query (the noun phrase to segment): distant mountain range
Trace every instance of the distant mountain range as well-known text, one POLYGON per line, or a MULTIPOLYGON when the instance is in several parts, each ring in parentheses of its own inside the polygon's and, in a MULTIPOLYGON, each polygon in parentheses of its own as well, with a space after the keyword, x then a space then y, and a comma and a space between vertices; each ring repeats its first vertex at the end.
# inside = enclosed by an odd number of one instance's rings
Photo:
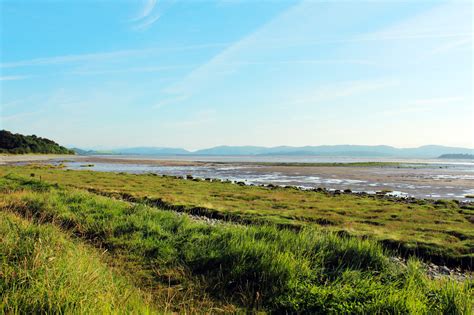
POLYGON ((441 159, 470 159, 474 160, 474 155, 472 154, 444 154, 438 157, 441 159))
POLYGON ((82 155, 147 155, 170 156, 196 155, 205 156, 270 156, 287 155, 298 156, 331 156, 364 157, 431 158, 444 158, 473 159, 474 149, 455 147, 449 147, 437 145, 428 145, 415 148, 399 148, 383 145, 374 146, 354 145, 331 145, 298 147, 284 146, 273 147, 247 146, 220 146, 194 151, 190 151, 180 148, 154 147, 142 147, 122 148, 106 150, 86 150, 78 148, 67 149, 51 140, 33 135, 27 136, 12 133, 5 130, 0 130, 0 153, 12 153, 16 154, 33 153, 77 154, 82 155))
POLYGON ((122 155, 163 155, 167 156, 186 155, 217 156, 270 156, 283 155, 306 156, 340 156, 363 157, 382 157, 435 158, 448 154, 474 154, 474 149, 433 145, 422 146, 417 148, 397 148, 383 145, 375 146, 353 145, 325 145, 323 146, 310 146, 298 147, 282 146, 269 148, 256 146, 220 146, 191 152, 181 148, 147 147, 140 147, 117 149, 101 151, 74 149, 78 154, 85 155, 107 154, 122 155))
POLYGON ((134 147, 132 148, 126 148, 106 150, 85 150, 77 148, 72 148, 76 153, 80 155, 187 155, 192 153, 184 149, 176 148, 147 147, 134 147))

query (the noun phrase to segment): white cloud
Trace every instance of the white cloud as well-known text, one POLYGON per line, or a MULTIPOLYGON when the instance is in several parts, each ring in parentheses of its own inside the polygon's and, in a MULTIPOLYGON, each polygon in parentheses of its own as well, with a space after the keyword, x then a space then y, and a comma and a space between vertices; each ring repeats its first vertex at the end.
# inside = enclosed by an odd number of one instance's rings
POLYGON ((153 10, 156 5, 157 1, 158 0, 146 0, 140 12, 135 18, 131 19, 131 21, 135 21, 143 19, 149 16, 153 10))
POLYGON ((136 24, 132 27, 134 30, 141 31, 148 29, 150 27, 161 18, 164 13, 168 8, 170 6, 174 3, 174 0, 170 0, 161 2, 159 6, 157 6, 157 0, 147 0, 144 5, 139 15, 131 20, 136 24))
POLYGON ((133 29, 136 30, 144 30, 148 28, 157 21, 158 21, 161 16, 161 13, 156 13, 156 14, 147 18, 140 23, 134 26, 133 29))

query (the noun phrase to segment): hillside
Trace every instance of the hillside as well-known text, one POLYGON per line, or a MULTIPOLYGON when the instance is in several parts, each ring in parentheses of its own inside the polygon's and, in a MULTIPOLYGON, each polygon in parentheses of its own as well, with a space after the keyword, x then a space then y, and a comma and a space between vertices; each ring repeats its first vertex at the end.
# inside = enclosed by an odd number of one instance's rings
POLYGON ((34 135, 27 136, 19 134, 15 134, 5 130, 0 130, 0 153, 21 154, 35 153, 48 154, 74 154, 74 151, 66 148, 49 139, 38 137, 34 135))
POLYGON ((474 154, 444 154, 438 157, 440 159, 474 159, 474 154))
POLYGON ((134 147, 132 148, 126 148, 122 149, 112 150, 110 151, 114 154, 121 154, 125 155, 129 154, 142 155, 182 155, 189 154, 190 152, 186 150, 179 148, 173 148, 151 147, 134 147))
POLYGON ((207 149, 197 151, 192 153, 199 155, 288 155, 311 156, 348 156, 357 157, 404 157, 435 158, 443 154, 453 153, 456 154, 473 154, 474 150, 467 148, 448 147, 436 145, 428 145, 415 148, 397 148, 390 146, 382 145, 376 146, 354 145, 325 145, 321 146, 314 146, 294 147, 284 146, 267 148, 265 147, 253 147, 245 146, 239 147, 227 146, 223 146, 207 149))
MULTIPOLYGON (((271 147, 249 146, 220 146, 193 151, 188 151, 181 148, 151 147, 117 148, 112 150, 108 150, 106 154, 129 155, 166 155, 170 156, 177 155, 225 156, 275 156, 279 155, 284 156, 338 156, 359 157, 414 158, 436 158, 445 154, 474 154, 474 150, 469 148, 451 147, 436 145, 428 145, 415 148, 400 148, 384 145, 373 146, 359 145, 323 145, 321 146, 309 146, 297 147, 285 146, 271 147)), ((79 154, 84 155, 105 154, 101 151, 74 149, 79 154)))

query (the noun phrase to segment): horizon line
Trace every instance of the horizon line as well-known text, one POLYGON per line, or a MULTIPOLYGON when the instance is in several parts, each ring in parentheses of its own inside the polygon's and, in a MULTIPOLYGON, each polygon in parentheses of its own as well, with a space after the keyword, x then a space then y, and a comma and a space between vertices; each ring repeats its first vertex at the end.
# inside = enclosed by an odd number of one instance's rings
POLYGON ((149 146, 145 145, 131 146, 118 146, 110 148, 104 149, 97 149, 101 146, 89 147, 84 147, 73 145, 66 145, 67 148, 73 149, 90 150, 94 151, 101 150, 107 151, 108 150, 117 150, 136 149, 140 148, 153 149, 167 149, 184 150, 191 153, 206 150, 218 148, 243 148, 247 147, 256 148, 266 149, 287 148, 292 148, 296 149, 300 148, 331 147, 343 146, 364 147, 387 147, 397 149, 416 149, 424 147, 434 147, 432 146, 441 147, 459 149, 463 149, 474 150, 474 147, 453 146, 449 145, 437 144, 428 144, 411 147, 399 147, 391 145, 383 144, 372 145, 366 144, 323 144, 321 145, 305 145, 301 146, 287 145, 267 146, 261 145, 218 145, 196 149, 186 149, 185 147, 165 146, 149 146))

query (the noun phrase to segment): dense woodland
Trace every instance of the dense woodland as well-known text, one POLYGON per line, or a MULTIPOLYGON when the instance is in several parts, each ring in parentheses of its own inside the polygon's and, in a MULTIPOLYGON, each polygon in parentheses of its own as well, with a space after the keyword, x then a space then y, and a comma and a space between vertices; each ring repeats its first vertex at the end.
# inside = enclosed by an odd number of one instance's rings
POLYGON ((36 135, 26 136, 19 134, 15 134, 5 130, 0 130, 0 153, 19 154, 35 153, 48 154, 75 154, 75 152, 64 147, 51 140, 45 138, 37 137, 36 135))

